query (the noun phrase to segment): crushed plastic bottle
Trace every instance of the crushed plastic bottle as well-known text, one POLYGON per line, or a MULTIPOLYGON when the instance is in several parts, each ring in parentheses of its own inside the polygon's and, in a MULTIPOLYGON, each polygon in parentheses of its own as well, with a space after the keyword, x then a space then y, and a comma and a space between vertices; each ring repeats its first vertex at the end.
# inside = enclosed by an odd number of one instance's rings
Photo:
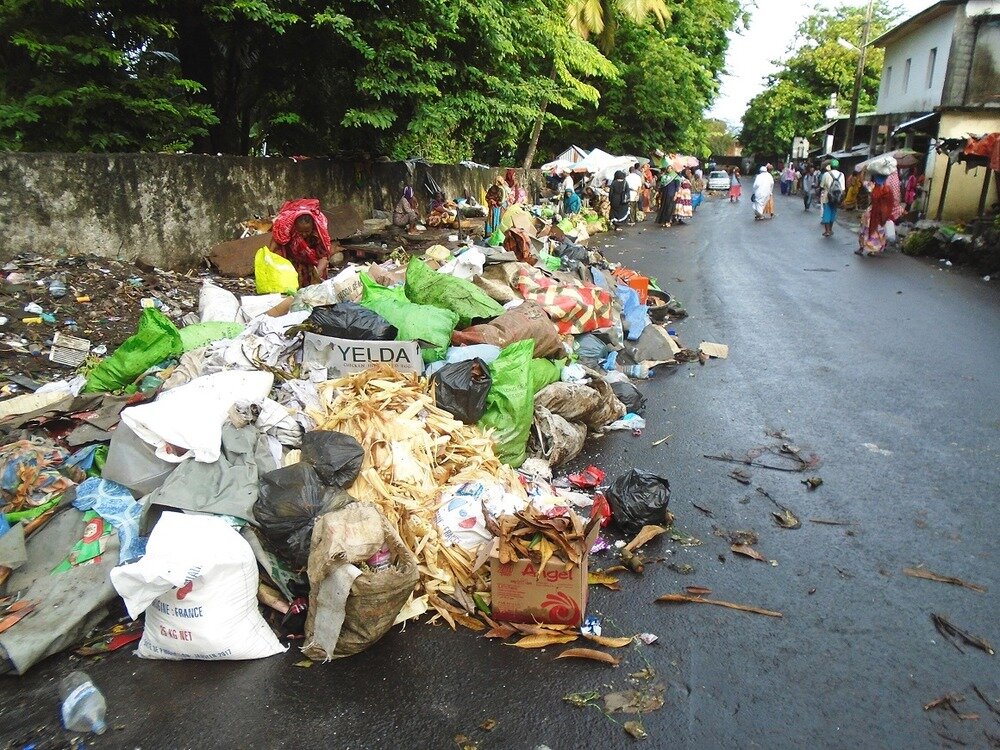
POLYGON ((108 729, 105 721, 106 705, 104 697, 86 673, 81 671, 73 671, 62 680, 60 687, 60 695, 62 699, 62 720, 65 728, 70 731, 91 732, 102 734, 108 729))
POLYGON ((53 278, 49 285, 48 292, 54 298, 60 298, 66 295, 68 290, 64 276, 59 275, 53 278))

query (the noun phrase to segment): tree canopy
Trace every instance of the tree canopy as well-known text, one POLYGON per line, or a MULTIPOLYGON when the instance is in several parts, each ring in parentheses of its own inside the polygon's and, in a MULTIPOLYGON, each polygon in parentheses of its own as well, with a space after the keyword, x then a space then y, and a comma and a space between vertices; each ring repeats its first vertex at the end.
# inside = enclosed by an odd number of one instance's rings
MULTIPOLYGON (((805 136, 824 123, 824 112, 829 105, 830 95, 836 93, 840 102, 851 102, 867 8, 843 4, 833 9, 820 5, 801 23, 785 60, 775 61, 780 70, 767 78, 767 88, 751 100, 743 117, 740 140, 748 151, 759 154, 786 154, 795 136, 805 136)), ((873 109, 877 97, 884 55, 882 49, 868 47, 859 100, 859 112, 873 109)), ((902 11, 885 0, 874 2, 869 39, 873 39, 891 26, 902 11)))
POLYGON ((539 114, 547 109, 547 143, 561 150, 567 137, 613 149, 696 148, 704 137, 701 114, 717 90, 730 30, 741 16, 740 0, 417 0, 389 5, 375 0, 0 0, 0 148, 13 150, 84 151, 182 150, 239 154, 330 155, 509 162, 521 156, 539 114), (589 32, 580 27, 584 16, 590 20, 589 32), (599 9, 601 29, 593 18, 599 9))

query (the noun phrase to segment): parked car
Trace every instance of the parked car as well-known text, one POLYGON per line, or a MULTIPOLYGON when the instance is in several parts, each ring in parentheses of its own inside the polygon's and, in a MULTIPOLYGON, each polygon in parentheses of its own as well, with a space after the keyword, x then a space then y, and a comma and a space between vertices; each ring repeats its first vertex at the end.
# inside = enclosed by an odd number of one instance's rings
POLYGON ((707 188, 710 191, 728 191, 730 187, 730 177, 727 172, 719 170, 710 172, 708 177, 707 188))

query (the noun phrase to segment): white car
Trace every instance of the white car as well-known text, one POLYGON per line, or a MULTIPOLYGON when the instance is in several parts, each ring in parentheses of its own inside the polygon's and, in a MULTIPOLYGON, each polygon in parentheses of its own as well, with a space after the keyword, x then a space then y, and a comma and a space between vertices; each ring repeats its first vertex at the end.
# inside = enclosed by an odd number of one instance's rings
POLYGON ((710 191, 728 191, 730 188, 730 176, 726 171, 710 171, 707 183, 707 189, 710 191))

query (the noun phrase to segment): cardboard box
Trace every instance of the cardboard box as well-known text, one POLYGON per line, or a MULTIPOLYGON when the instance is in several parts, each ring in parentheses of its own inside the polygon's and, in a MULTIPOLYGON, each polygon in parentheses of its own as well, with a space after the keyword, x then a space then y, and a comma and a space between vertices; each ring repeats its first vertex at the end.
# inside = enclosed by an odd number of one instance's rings
POLYGON ((538 571, 538 564, 530 560, 501 564, 496 551, 491 555, 491 604, 492 616, 495 620, 511 622, 562 624, 577 626, 584 621, 588 597, 588 563, 589 551, 601 527, 596 523, 587 535, 585 544, 588 552, 583 555, 581 565, 567 565, 566 561, 553 556, 542 571, 538 571))
POLYGON ((307 364, 317 365, 328 369, 330 377, 338 377, 361 372, 376 364, 383 363, 392 364, 398 371, 419 374, 423 373, 423 361, 419 344, 414 341, 357 341, 325 336, 307 332, 304 337, 303 352, 303 361, 307 364))

